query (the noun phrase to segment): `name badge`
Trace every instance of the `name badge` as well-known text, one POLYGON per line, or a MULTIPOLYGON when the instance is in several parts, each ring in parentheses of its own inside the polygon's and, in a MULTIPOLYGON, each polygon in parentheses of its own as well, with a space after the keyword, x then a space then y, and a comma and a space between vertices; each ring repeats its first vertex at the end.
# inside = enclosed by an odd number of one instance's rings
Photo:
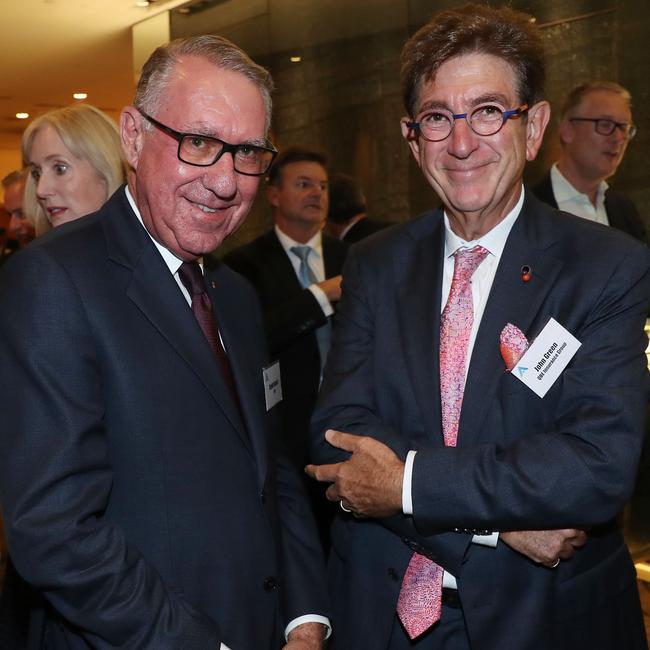
POLYGON ((544 397, 571 360, 582 344, 566 329, 554 319, 550 318, 549 322, 535 339, 526 352, 511 371, 514 375, 540 397, 544 397))
POLYGON ((282 391, 280 371, 280 364, 278 360, 262 369, 265 396, 266 408, 267 412, 274 406, 282 400, 282 391))

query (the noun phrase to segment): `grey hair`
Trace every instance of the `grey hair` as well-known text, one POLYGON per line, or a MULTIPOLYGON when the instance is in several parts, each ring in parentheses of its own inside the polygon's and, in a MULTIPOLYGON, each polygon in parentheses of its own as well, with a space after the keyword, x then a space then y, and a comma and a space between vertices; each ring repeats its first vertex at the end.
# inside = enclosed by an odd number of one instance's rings
POLYGON ((593 92, 600 91, 605 91, 617 94, 630 106, 631 104, 631 95, 628 90, 616 82, 604 80, 593 80, 574 87, 570 92, 566 98, 560 114, 562 121, 568 118, 582 102, 586 96, 593 92))
POLYGON ((205 58, 217 67, 241 74, 254 83, 261 93, 266 113, 266 133, 270 127, 272 111, 272 102, 271 95, 274 85, 269 71, 255 63, 242 49, 224 37, 208 34, 176 39, 166 45, 158 47, 144 64, 135 94, 134 103, 135 107, 149 114, 154 113, 168 84, 174 67, 182 56, 195 56, 205 58))

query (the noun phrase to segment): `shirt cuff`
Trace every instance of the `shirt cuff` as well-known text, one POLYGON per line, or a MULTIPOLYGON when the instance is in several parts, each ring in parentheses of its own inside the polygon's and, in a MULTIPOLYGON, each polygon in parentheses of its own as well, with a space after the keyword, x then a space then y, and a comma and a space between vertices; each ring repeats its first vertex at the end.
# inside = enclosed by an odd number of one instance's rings
POLYGON ((402 509, 404 514, 409 515, 413 515, 412 490, 412 476, 414 459, 417 452, 413 450, 410 450, 407 455, 405 463, 402 490, 402 509))
POLYGON ((289 634, 300 625, 311 622, 320 623, 327 628, 326 636, 323 639, 327 639, 331 636, 332 628, 329 619, 323 616, 314 614, 307 614, 293 619, 287 626, 285 630, 285 640, 288 640, 289 634))
POLYGON ((335 312, 325 293, 320 287, 315 284, 311 284, 308 288, 312 293, 318 302, 325 316, 327 317, 331 316, 335 312))
POLYGON ((499 536, 499 532, 493 532, 488 535, 473 535, 472 542, 474 544, 482 545, 494 548, 497 546, 499 536))
POLYGON ((222 643, 221 642, 219 650, 232 650, 229 647, 222 643))

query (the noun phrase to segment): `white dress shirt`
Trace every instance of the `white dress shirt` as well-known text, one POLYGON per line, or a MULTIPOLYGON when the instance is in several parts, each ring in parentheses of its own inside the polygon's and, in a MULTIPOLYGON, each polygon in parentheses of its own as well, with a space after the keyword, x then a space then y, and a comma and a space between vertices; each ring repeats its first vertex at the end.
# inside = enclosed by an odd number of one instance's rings
POLYGON ((559 170, 556 163, 551 168, 550 174, 552 189, 559 209, 592 221, 609 226, 609 222, 605 207, 605 193, 608 188, 608 184, 603 180, 599 185, 596 197, 596 205, 593 204, 587 195, 580 192, 565 178, 559 170))
MULTIPOLYGON (((458 249, 465 248, 470 249, 479 244, 489 252, 472 276, 471 283, 474 317, 468 345, 466 361, 466 374, 469 367, 472 353, 479 327, 501 256, 512 227, 520 213, 524 198, 523 184, 519 199, 516 205, 506 217, 487 233, 478 239, 467 243, 450 229, 448 215, 444 213, 445 239, 444 262, 441 295, 441 314, 444 309, 450 293, 454 269, 454 254, 458 249)), ((404 514, 413 515, 412 492, 412 473, 417 451, 410 450, 406 459, 402 490, 402 507, 404 514)), ((472 542, 489 546, 497 546, 498 532, 491 535, 474 535, 472 542)), ((457 588, 457 582, 453 575, 445 571, 443 575, 443 586, 449 588, 457 588)))
MULTIPOLYGON (((191 297, 179 277, 178 271, 183 261, 177 257, 153 238, 147 230, 143 223, 141 215, 127 186, 126 188, 126 196, 136 216, 147 232, 162 257, 177 283, 187 302, 191 307, 191 297)), ((329 638, 331 631, 331 626, 328 618, 320 615, 312 614, 297 617, 287 625, 285 632, 285 638, 287 638, 291 631, 303 623, 314 622, 320 623, 327 628, 327 636, 324 638, 329 638)), ((229 647, 222 643, 219 650, 231 650, 229 647)), ((199 260, 202 272, 203 268, 202 260, 199 260)))

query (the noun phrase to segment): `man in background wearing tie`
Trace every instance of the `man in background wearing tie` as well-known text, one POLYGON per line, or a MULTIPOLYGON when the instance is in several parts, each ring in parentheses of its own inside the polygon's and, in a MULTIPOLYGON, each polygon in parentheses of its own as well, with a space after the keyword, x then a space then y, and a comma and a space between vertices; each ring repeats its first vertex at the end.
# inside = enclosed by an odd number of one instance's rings
POLYGON ((634 568, 615 518, 633 489, 642 440, 647 387, 644 323, 650 292, 650 251, 625 235, 548 207, 522 188, 524 164, 536 156, 551 112, 543 99, 544 49, 531 17, 506 8, 470 5, 438 14, 408 41, 402 53, 402 87, 407 114, 401 130, 424 176, 441 198, 444 207, 355 245, 346 262, 337 327, 314 420, 314 450, 319 464, 307 469, 316 479, 331 483, 326 496, 340 502, 340 519, 333 525, 330 564, 335 634, 332 647, 437 650, 583 650, 643 649, 646 645, 634 568))
POLYGON ((178 40, 155 50, 143 68, 133 105, 122 110, 121 139, 131 170, 128 186, 120 188, 97 213, 50 232, 7 263, 0 277, 0 303, 12 305, 0 315, 0 495, 11 554, 17 571, 32 588, 29 647, 59 650, 134 648, 153 650, 320 650, 327 630, 320 547, 301 481, 290 462, 277 457, 272 436, 275 417, 262 371, 269 362, 260 310, 254 291, 237 274, 205 257, 242 223, 276 151, 267 139, 271 115, 271 76, 237 47, 221 37, 207 35, 178 40))
MULTIPOLYGON (((330 342, 334 308, 340 297, 341 272, 348 245, 322 232, 328 210, 328 183, 327 162, 323 154, 295 147, 283 151, 277 158, 270 170, 266 195, 273 214, 274 228, 251 242, 229 253, 224 260, 229 266, 243 275, 254 285, 261 299, 272 355, 279 360, 283 402, 279 405, 282 421, 282 434, 288 454, 301 470, 308 461, 308 442, 309 421, 313 411, 330 342)), ((310 482, 319 523, 324 541, 329 518, 327 504, 322 496, 322 489, 310 482)))

